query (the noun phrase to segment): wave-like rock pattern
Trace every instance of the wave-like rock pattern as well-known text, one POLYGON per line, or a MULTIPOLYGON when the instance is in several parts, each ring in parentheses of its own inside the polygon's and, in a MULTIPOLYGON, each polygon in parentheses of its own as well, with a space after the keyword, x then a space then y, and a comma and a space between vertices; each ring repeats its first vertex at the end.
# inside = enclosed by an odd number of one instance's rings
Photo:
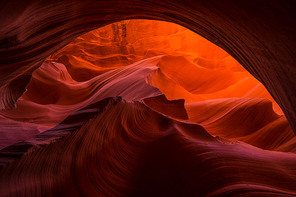
POLYGON ((254 76, 264 84, 283 110, 293 128, 295 129, 296 119, 295 65, 295 46, 296 22, 295 1, 291 0, 283 1, 270 0, 254 1, 243 1, 229 0, 225 1, 212 0, 208 1, 176 0, 169 1, 113 0, 107 1, 88 0, 84 1, 56 0, 51 1, 41 0, 30 0, 25 2, 20 0, 1 1, 0 24, 0 98, 0 109, 13 108, 15 103, 25 90, 25 86, 29 82, 31 73, 38 68, 47 57, 73 40, 80 35, 96 28, 121 20, 138 18, 155 19, 173 22, 184 26, 203 36, 224 49, 236 59, 254 76))
POLYGON ((158 69, 153 71, 147 78, 147 82, 161 90, 169 100, 180 99, 185 99, 185 107, 190 121, 203 125, 212 135, 217 135, 225 137, 235 140, 241 140, 261 148, 272 150, 276 150, 295 151, 295 136, 288 122, 277 104, 273 101, 271 97, 261 84, 249 75, 248 73, 213 70, 196 66, 182 56, 164 56, 157 65, 158 69), (196 81, 195 76, 199 76, 196 81))
POLYGON ((179 122, 160 115, 142 104, 137 102, 116 101, 111 99, 106 109, 95 118, 88 121, 82 128, 66 137, 42 148, 36 148, 31 150, 18 161, 12 163, 1 171, 0 188, 2 195, 54 196, 58 195, 75 196, 207 196, 244 196, 251 195, 256 196, 260 195, 277 196, 294 196, 296 187, 295 154, 265 151, 243 143, 237 143, 212 137, 204 128, 198 125, 179 122))
MULTIPOLYGON (((61 138, 78 129, 90 119, 94 117, 103 110, 105 106, 110 102, 108 98, 99 101, 95 103, 89 105, 71 114, 64 120, 58 125, 54 127, 39 134, 39 133, 30 138, 30 136, 26 136, 23 141, 17 143, 6 147, 0 150, 0 167, 5 165, 18 158, 20 158, 32 147, 50 143, 57 139, 61 138)), ((22 132, 18 132, 18 134, 22 134, 22 132)), ((2 143, 2 147, 6 144, 2 143)), ((31 135, 33 134, 31 129, 31 135)), ((18 140, 22 140, 19 137, 18 140)), ((21 122, 18 123, 21 124, 21 122)))
POLYGON ((53 54, 34 72, 25 92, 18 100, 14 109, 0 111, 0 126, 0 161, 3 166, 0 172, 0 194, 6 196, 197 196, 296 196, 296 154, 296 138, 286 118, 277 104, 262 85, 247 72, 228 54, 192 32, 175 24, 143 20, 130 20, 119 22, 85 34, 63 49, 53 54))
POLYGON ((0 112, 0 117, 3 122, 0 132, 1 136, 1 148, 22 141, 51 128, 58 124, 72 113, 88 105, 109 97, 120 96, 127 100, 140 100, 146 97, 160 95, 161 93, 158 89, 150 86, 146 83, 145 78, 151 71, 157 68, 156 65, 161 57, 152 57, 133 64, 129 66, 110 71, 84 82, 78 82, 72 79, 67 70, 63 64, 49 61, 44 62, 42 67, 34 73, 31 81, 27 88, 27 92, 17 101, 17 107, 12 110, 8 110, 0 112), (10 125, 15 122, 15 126, 10 125), (25 132, 22 128, 26 128, 25 132))

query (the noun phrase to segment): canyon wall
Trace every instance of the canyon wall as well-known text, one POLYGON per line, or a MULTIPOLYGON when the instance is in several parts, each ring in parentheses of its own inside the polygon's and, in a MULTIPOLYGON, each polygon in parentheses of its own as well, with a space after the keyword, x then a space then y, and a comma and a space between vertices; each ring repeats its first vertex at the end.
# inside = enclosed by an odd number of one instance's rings
POLYGON ((296 196, 296 149, 295 122, 296 118, 295 65, 295 6, 293 1, 264 0, 260 1, 211 0, 160 1, 51 1, 33 0, 25 1, 1 1, 0 28, 0 188, 1 196, 198 196, 296 196))

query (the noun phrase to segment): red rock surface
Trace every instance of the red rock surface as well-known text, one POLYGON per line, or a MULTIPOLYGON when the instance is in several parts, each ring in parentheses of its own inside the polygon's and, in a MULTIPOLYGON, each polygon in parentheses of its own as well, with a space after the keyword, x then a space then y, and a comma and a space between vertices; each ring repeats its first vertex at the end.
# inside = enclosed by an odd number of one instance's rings
MULTIPOLYGON (((172 23, 144 20, 127 20, 109 25, 81 36, 59 51, 49 56, 42 64, 40 68, 34 71, 25 92, 17 101, 13 109, 0 111, 0 144, 2 149, 0 163, 5 164, 0 172, 0 191, 3 196, 62 196, 236 196, 296 196, 296 154, 296 138, 286 118, 280 108, 262 84, 254 78, 234 59, 224 51, 198 35, 185 28, 172 23), (8 158, 22 157, 13 162, 8 158)), ((12 67, 14 74, 3 79, 2 94, 9 96, 1 101, 7 107, 13 103, 13 97, 23 91, 15 89, 13 85, 19 85, 19 75, 24 76, 20 61, 19 68, 12 67)), ((53 51, 53 47, 32 60, 37 65, 44 55, 53 51)), ((285 97, 274 97, 282 107, 289 105, 278 101, 285 97)), ((293 121, 293 110, 290 114, 285 107, 284 111, 293 121)), ((246 61, 240 59, 250 71, 251 67, 246 61)), ((260 79, 268 73, 254 75, 260 79)), ((27 81, 26 77, 22 77, 20 81, 27 81)), ((237 56, 234 49, 232 55, 237 56)))

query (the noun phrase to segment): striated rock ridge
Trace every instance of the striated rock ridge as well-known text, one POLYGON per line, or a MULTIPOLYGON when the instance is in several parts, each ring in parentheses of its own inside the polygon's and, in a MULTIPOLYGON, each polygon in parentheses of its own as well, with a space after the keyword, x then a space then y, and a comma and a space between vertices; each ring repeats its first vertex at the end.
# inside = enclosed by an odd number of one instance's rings
POLYGON ((292 196, 296 195, 295 190, 296 185, 295 170, 296 154, 267 151, 262 150, 243 143, 235 143, 228 140, 212 137, 202 126, 180 122, 163 116, 151 110, 140 103, 136 102, 115 101, 111 99, 105 110, 96 117, 90 120, 77 131, 53 143, 40 148, 33 148, 20 159, 3 168, 0 174, 0 188, 2 195, 54 196, 59 195, 84 196, 178 196, 242 196, 247 195, 292 196))

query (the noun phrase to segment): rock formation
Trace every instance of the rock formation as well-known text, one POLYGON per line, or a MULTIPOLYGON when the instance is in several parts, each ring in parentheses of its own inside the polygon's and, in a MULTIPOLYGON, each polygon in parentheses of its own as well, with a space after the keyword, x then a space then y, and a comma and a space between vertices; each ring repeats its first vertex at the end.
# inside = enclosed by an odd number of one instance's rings
POLYGON ((29 2, 5 1, 2 6, 0 36, 0 93, 1 97, 0 128, 0 193, 5 196, 203 196, 296 196, 296 139, 295 135, 296 107, 294 55, 295 9, 293 1, 278 1, 240 2, 231 0, 223 1, 118 1, 53 1, 49 2, 33 0, 29 2), (164 20, 169 22, 153 20, 133 20, 133 18, 142 18, 164 20))

